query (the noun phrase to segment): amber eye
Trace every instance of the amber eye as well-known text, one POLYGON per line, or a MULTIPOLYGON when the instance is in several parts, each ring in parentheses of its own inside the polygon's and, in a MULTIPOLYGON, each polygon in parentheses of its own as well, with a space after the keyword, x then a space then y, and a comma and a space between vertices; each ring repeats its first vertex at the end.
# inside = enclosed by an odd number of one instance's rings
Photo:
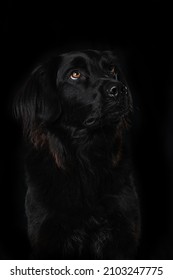
POLYGON ((80 78, 81 77, 81 73, 77 70, 76 70, 72 72, 70 76, 70 77, 72 80, 76 80, 80 78))

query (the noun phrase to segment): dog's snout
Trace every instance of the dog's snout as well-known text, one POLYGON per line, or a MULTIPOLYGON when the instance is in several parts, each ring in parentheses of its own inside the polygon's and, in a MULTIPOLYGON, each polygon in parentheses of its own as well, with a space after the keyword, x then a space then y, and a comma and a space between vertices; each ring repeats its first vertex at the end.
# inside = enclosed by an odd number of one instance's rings
POLYGON ((108 85, 107 90, 106 90, 109 96, 112 97, 116 97, 120 94, 128 94, 128 90, 126 86, 122 83, 121 82, 118 82, 114 83, 112 85, 112 83, 108 85))

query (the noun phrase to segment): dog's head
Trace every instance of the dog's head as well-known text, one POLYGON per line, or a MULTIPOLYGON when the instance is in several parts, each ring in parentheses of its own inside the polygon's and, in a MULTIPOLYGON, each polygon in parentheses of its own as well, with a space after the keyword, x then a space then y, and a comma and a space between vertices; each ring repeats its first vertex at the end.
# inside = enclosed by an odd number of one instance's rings
POLYGON ((25 130, 32 130, 33 127, 41 124, 48 127, 52 127, 56 128, 60 125, 64 125, 70 127, 93 129, 106 126, 114 126, 123 118, 127 115, 132 108, 132 101, 130 92, 117 63, 116 57, 109 51, 103 51, 88 50, 81 52, 69 52, 52 58, 34 70, 29 79, 22 94, 18 97, 16 109, 17 115, 22 117, 25 130))

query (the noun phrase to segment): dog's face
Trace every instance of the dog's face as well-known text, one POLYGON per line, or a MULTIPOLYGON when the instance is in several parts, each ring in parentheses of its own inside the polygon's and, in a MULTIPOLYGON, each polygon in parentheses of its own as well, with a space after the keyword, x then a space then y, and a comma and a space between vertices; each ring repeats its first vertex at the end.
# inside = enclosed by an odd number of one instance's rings
POLYGON ((51 59, 34 71, 26 87, 25 92, 21 98, 19 112, 20 110, 26 126, 34 122, 51 123, 55 125, 59 123, 68 126, 92 129, 109 125, 114 125, 132 109, 132 100, 129 90, 118 66, 116 58, 112 52, 106 51, 102 52, 93 50, 88 50, 81 52, 72 52, 60 55, 51 59))
POLYGON ((64 114, 63 119, 69 124, 77 125, 78 126, 95 127, 102 125, 110 124, 117 121, 131 109, 131 99, 129 91, 124 81, 116 62, 116 59, 111 52, 106 51, 104 52, 89 50, 84 52, 73 52, 61 56, 61 63, 58 68, 56 83, 58 92, 63 103, 64 114))

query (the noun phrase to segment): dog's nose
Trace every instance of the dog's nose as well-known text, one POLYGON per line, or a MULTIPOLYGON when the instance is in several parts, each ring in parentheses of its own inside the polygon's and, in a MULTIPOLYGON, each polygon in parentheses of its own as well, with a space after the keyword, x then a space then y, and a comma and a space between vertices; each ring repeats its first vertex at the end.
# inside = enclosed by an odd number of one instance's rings
POLYGON ((119 82, 115 82, 117 83, 110 84, 107 89, 107 92, 110 97, 116 97, 120 94, 128 94, 128 90, 126 86, 123 83, 119 82))

